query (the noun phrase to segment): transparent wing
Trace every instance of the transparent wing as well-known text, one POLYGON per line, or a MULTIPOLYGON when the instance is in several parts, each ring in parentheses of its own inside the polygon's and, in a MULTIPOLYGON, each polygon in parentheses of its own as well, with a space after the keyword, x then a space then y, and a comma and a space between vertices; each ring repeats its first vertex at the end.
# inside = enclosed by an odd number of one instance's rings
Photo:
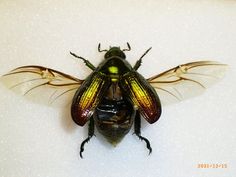
POLYGON ((71 76, 52 69, 40 66, 23 66, 13 70, 6 74, 1 77, 1 82, 5 84, 9 88, 14 91, 25 96, 30 99, 34 101, 39 102, 56 105, 65 105, 72 101, 73 96, 77 89, 79 88, 83 81, 71 76))
POLYGON ((196 96, 200 94, 208 87, 212 85, 225 75, 224 74, 228 66, 215 61, 196 61, 198 62, 193 62, 181 65, 180 65, 160 74, 147 79, 150 84, 154 87, 161 100, 161 103, 165 105, 178 102, 188 98, 196 96))

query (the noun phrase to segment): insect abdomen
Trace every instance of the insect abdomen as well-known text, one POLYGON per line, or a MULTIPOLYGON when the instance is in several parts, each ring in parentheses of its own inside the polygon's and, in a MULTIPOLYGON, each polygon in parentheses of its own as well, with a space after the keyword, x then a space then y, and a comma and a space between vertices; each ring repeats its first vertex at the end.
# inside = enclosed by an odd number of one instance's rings
POLYGON ((102 102, 98 107, 95 112, 93 116, 94 116, 95 124, 98 130, 111 144, 115 145, 121 141, 124 136, 128 133, 132 126, 135 114, 135 112, 131 104, 125 99, 119 100, 120 101, 112 100, 111 100, 104 98, 102 102))

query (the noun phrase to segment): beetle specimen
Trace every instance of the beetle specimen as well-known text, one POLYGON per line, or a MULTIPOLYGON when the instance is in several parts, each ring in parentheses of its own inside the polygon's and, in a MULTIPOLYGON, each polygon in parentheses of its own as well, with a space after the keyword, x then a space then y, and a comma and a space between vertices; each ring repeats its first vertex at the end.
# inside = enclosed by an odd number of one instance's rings
POLYGON ((86 66, 90 68, 92 72, 84 81, 55 70, 41 66, 23 66, 17 68, 2 76, 2 81, 10 88, 17 91, 26 96, 37 99, 40 98, 54 103, 63 97, 69 98, 73 98, 71 106, 71 115, 74 122, 80 126, 84 126, 89 121, 88 132, 88 137, 81 143, 80 150, 81 159, 84 146, 94 135, 94 126, 111 144, 115 145, 121 141, 124 136, 128 133, 134 122, 134 132, 139 138, 145 142, 150 154, 153 151, 147 138, 141 136, 141 130, 140 116, 144 118, 151 124, 157 121, 161 114, 161 105, 179 101, 196 95, 200 93, 223 76, 227 65, 212 61, 203 61, 193 62, 181 65, 147 79, 137 72, 138 69, 141 65, 143 57, 150 51, 151 47, 139 58, 133 67, 127 62, 125 52, 132 50, 128 42, 127 49, 120 50, 120 47, 112 47, 108 50, 101 50, 99 43, 98 48, 98 52, 105 52, 104 60, 96 67, 88 60, 71 52, 69 53, 84 62, 86 66), (39 90, 42 94, 36 94, 39 90))

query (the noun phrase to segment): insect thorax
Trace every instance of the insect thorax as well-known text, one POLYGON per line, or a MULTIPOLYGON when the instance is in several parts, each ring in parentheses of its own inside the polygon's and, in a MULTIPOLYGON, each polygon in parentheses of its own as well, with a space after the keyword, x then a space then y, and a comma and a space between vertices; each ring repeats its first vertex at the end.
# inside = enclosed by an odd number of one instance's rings
POLYGON ((125 97, 120 89, 119 84, 119 77, 122 77, 122 75, 131 70, 131 66, 124 60, 117 57, 112 57, 105 62, 100 65, 100 71, 107 75, 111 78, 111 84, 107 92, 101 102, 98 106, 93 116, 95 121, 96 126, 98 130, 108 141, 114 145, 121 141, 121 140, 129 131, 133 123, 135 112, 132 105, 129 100, 125 97))
POLYGON ((118 56, 113 56, 111 57, 106 59, 97 67, 97 71, 103 72, 105 74, 117 74, 121 75, 132 70, 132 66, 127 62, 128 61, 118 56))

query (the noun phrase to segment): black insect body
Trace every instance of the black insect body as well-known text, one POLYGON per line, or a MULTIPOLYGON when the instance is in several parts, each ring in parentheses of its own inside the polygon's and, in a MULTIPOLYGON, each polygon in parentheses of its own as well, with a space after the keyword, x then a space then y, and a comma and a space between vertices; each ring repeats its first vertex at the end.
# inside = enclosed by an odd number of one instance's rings
MULTIPOLYGON (((77 124, 83 126, 89 118, 90 122, 89 127, 89 135, 85 142, 88 142, 93 135, 94 131, 94 122, 99 132, 111 143, 115 146, 129 131, 134 121, 135 125, 135 133, 139 138, 147 143, 150 154, 152 150, 148 140, 140 135, 140 113, 151 123, 157 121, 161 114, 161 106, 158 95, 146 79, 139 75, 136 71, 140 65, 141 61, 139 59, 134 69, 125 59, 126 57, 123 51, 116 47, 111 47, 109 51, 106 52, 105 59, 97 68, 93 66, 85 60, 87 66, 89 66, 94 71, 85 82, 81 86, 76 93, 74 97, 71 109, 72 118, 77 124)), ((81 146, 81 157, 83 150, 83 146, 81 146)), ((81 58, 72 53, 71 54, 76 57, 81 58)))
POLYGON ((106 52, 103 60, 97 68, 87 60, 71 52, 72 55, 82 60, 93 71, 84 81, 52 69, 40 66, 25 66, 17 68, 2 77, 2 82, 12 89, 18 91, 22 94, 36 100, 38 95, 43 101, 50 99, 50 103, 54 103, 61 99, 63 103, 66 101, 61 98, 69 98, 73 97, 71 108, 71 116, 75 123, 83 127, 89 121, 88 137, 82 142, 80 152, 81 157, 84 150, 84 146, 94 135, 94 126, 111 144, 115 145, 120 142, 125 135, 129 132, 134 123, 135 134, 145 142, 150 154, 152 151, 149 141, 145 137, 141 136, 141 128, 140 117, 145 118, 149 123, 153 123, 157 121, 161 114, 161 105, 177 102, 190 97, 197 95, 221 78, 224 74, 227 65, 212 61, 201 61, 184 64, 178 66, 160 74, 146 79, 136 71, 141 66, 142 58, 149 52, 150 48, 143 54, 133 67, 128 62, 126 59, 125 51, 130 51, 130 46, 127 42, 128 49, 121 50, 119 47, 112 47, 108 50, 100 50, 100 43, 98 47, 98 52, 106 52), (43 96, 36 92, 41 92, 44 88, 43 96))

